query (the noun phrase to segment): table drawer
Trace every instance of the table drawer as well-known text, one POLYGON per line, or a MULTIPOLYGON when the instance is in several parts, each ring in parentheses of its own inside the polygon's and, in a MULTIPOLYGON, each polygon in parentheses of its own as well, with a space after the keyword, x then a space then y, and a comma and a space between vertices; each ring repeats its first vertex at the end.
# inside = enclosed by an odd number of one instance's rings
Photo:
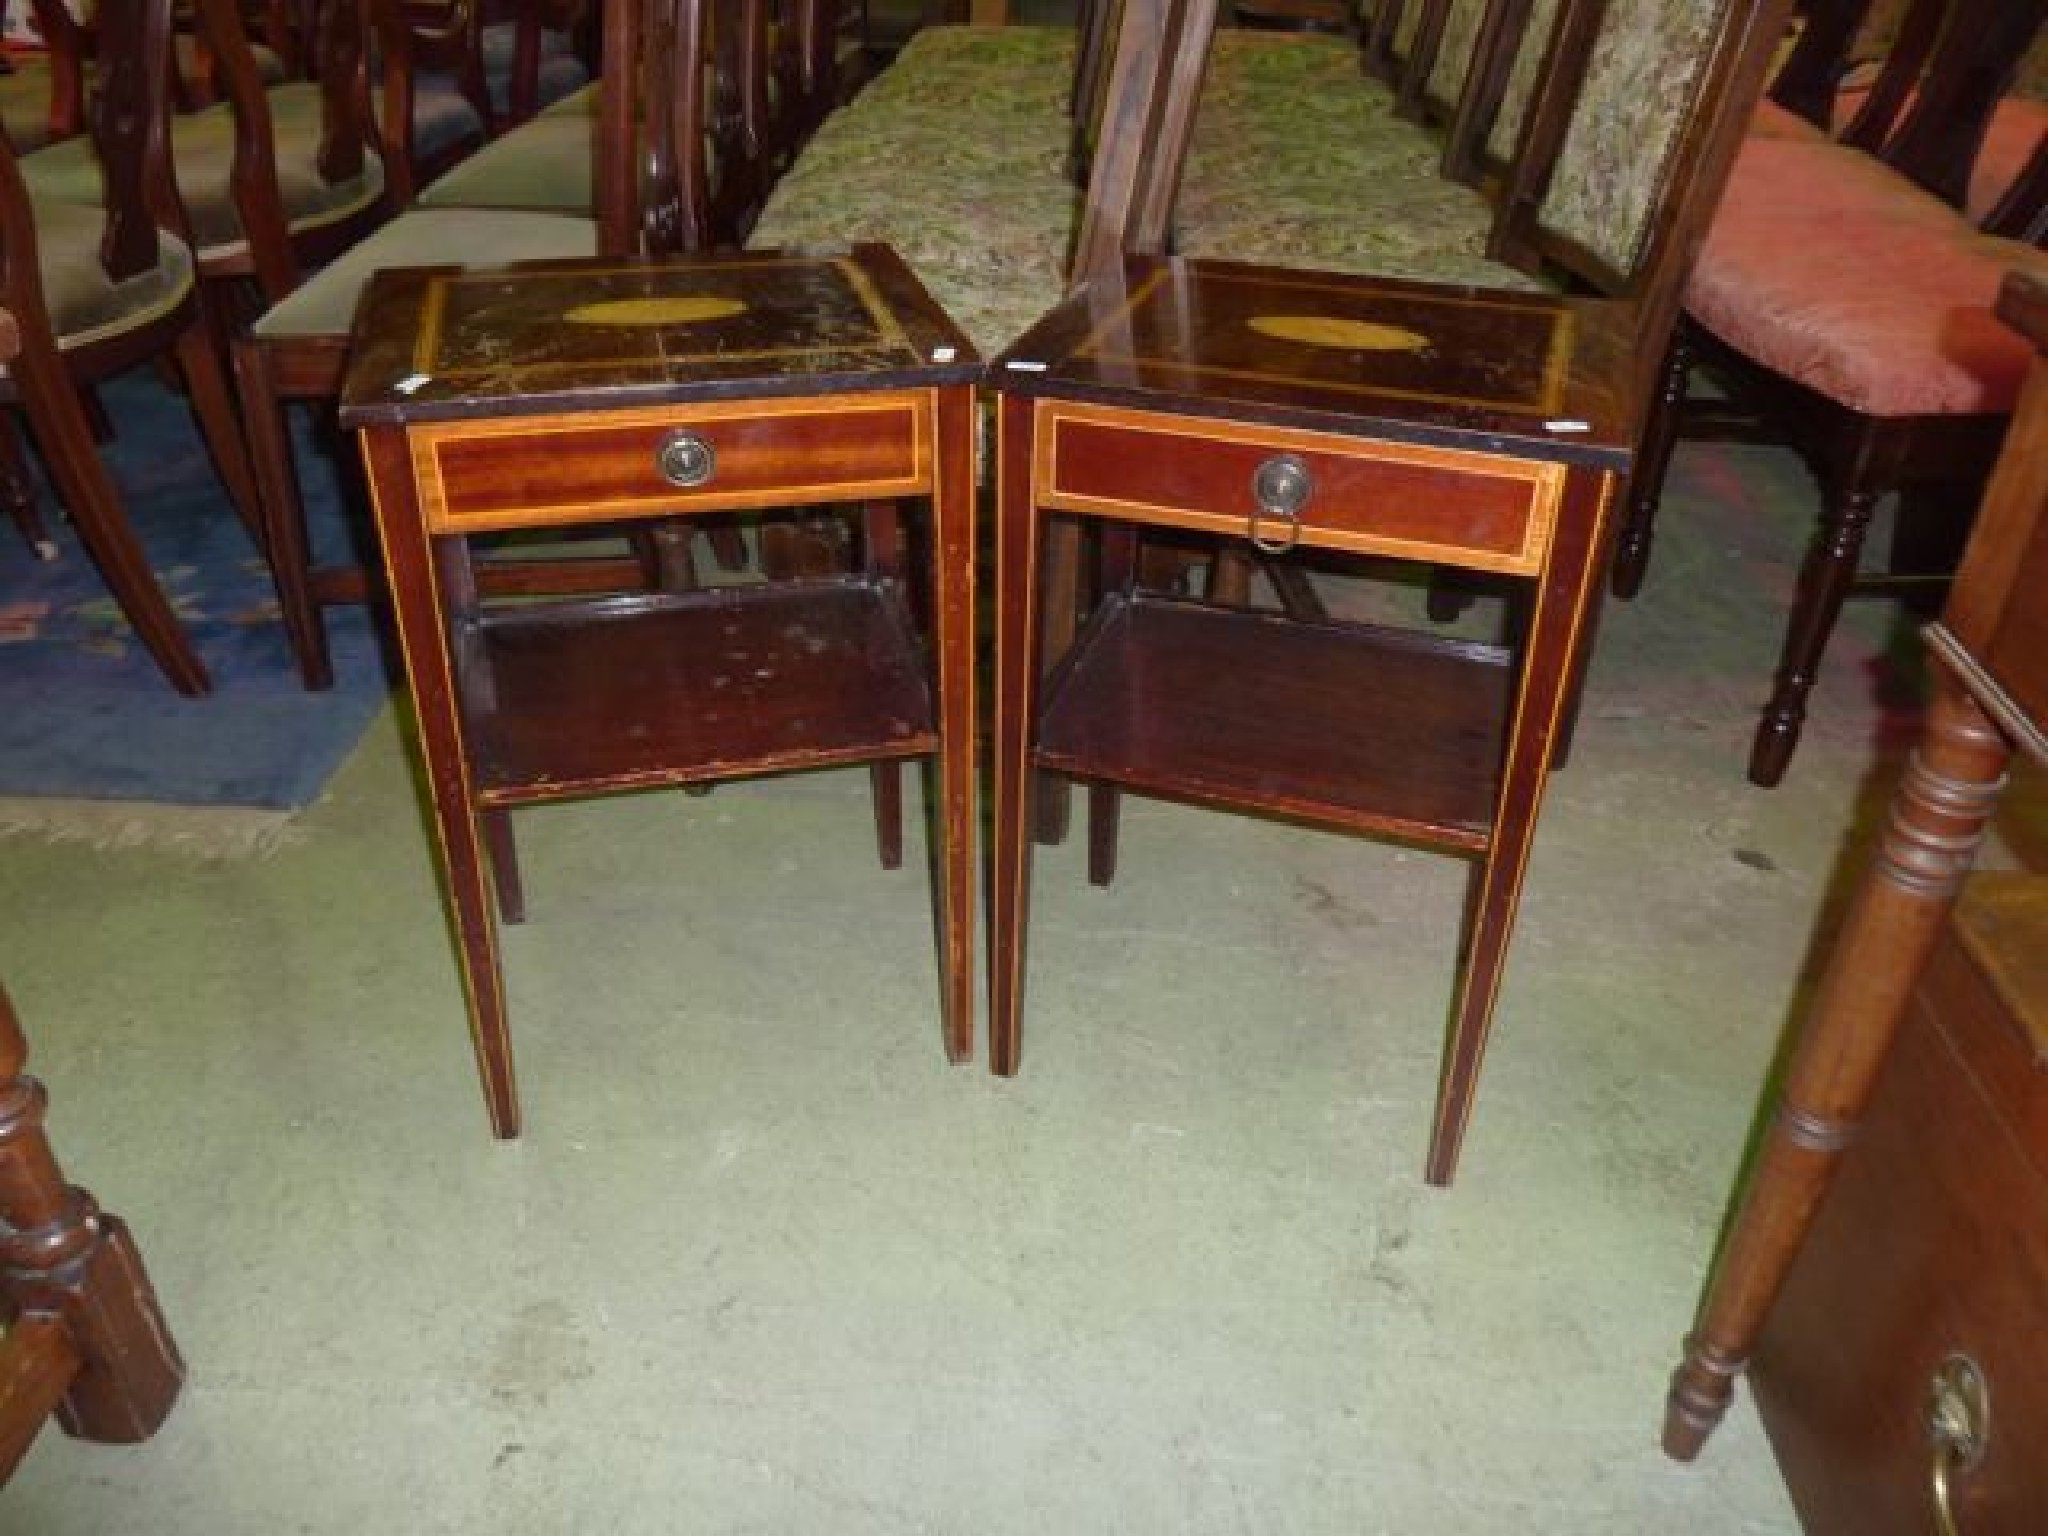
POLYGON ((418 425, 409 434, 423 519, 434 532, 465 532, 907 495, 929 489, 931 469, 929 395, 901 394, 667 407, 418 425), (699 444, 664 463, 664 448, 686 433, 699 444))
POLYGON ((1047 507, 1237 535, 1256 534, 1270 546, 1294 542, 1524 574, 1538 571, 1547 552, 1564 476, 1563 467, 1466 451, 1045 401, 1041 409, 1039 481, 1047 507), (1253 480, 1264 464, 1289 455, 1306 475, 1307 496, 1298 513, 1298 527, 1258 512, 1253 480))

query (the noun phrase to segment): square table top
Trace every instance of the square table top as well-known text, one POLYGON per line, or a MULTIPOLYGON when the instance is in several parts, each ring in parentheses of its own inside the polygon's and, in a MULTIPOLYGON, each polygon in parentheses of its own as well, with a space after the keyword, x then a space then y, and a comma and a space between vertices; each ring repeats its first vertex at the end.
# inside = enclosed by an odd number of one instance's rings
POLYGON ((1615 300, 1310 272, 1217 261, 1128 256, 1120 268, 1094 278, 990 364, 990 383, 1005 392, 1234 419, 1620 468, 1628 463, 1634 432, 1635 308, 1615 300))
POLYGON ((393 269, 376 273, 358 310, 340 411, 344 426, 607 409, 660 403, 834 393, 974 382, 983 366, 973 348, 886 245, 860 245, 835 253, 763 251, 674 258, 584 258, 476 266, 393 269))

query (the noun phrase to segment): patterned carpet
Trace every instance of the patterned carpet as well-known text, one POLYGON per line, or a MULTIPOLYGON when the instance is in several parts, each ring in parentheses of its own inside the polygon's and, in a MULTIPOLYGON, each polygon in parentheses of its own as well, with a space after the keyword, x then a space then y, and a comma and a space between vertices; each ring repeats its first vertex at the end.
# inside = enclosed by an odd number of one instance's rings
MULTIPOLYGON (((41 562, 13 528, 0 521, 0 797, 11 797, 0 830, 54 817, 57 802, 136 802, 139 816, 147 806, 237 807, 286 814, 313 800, 389 694, 387 671, 372 623, 362 610, 343 610, 331 618, 337 685, 330 693, 306 693, 291 665, 266 568, 225 499, 185 403, 146 370, 113 382, 101 395, 117 439, 104 450, 151 561, 214 679, 212 696, 190 700, 173 693, 139 644, 47 490, 39 499, 61 555, 41 562)), ((302 440, 300 458, 316 549, 352 537, 334 464, 302 440)))

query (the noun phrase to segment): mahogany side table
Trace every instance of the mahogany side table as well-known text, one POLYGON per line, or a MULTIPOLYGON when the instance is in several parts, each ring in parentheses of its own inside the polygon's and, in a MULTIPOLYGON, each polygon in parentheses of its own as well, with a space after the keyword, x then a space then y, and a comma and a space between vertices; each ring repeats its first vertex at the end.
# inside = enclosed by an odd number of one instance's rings
POLYGON ((839 255, 765 253, 663 261, 583 260, 381 272, 359 312, 341 419, 360 433, 420 735, 477 1058, 493 1133, 513 1137, 521 1125, 491 892, 492 816, 510 807, 558 798, 816 767, 936 759, 935 888, 944 1042, 953 1060, 972 1057, 974 386, 982 368, 971 347, 889 249, 865 245, 839 255), (472 534, 898 498, 929 499, 925 603, 883 570, 798 582, 497 605, 477 600, 467 543, 472 534))
POLYGON ((1018 1068, 1035 775, 1041 769, 1100 785, 1417 843, 1471 859, 1474 867, 1460 966, 1426 1174, 1439 1185, 1451 1181, 1473 1097, 1545 781, 1587 635, 1610 503, 1629 463, 1632 421, 1631 310, 1615 302, 1269 270, 1237 264, 1130 258, 1054 311, 991 367, 1000 413, 990 1054, 996 1072, 1018 1068), (1246 540, 1275 559, 1295 549, 1337 550, 1499 573, 1523 584, 1530 616, 1519 646, 1473 644, 1419 631, 1309 621, 1152 595, 1130 582, 1132 534, 1150 527, 1246 540), (1045 525, 1054 513, 1092 520, 1123 560, 1070 651, 1041 679, 1045 525))

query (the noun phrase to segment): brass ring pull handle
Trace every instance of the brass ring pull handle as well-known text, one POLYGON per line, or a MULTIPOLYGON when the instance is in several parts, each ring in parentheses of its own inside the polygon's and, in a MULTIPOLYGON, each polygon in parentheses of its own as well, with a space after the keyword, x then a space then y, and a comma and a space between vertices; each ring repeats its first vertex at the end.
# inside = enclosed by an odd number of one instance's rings
POLYGON ((1310 467, 1295 454, 1280 454, 1261 462, 1251 479, 1255 506, 1247 519, 1247 538, 1258 551, 1277 555, 1291 550, 1299 539, 1299 515, 1310 499, 1314 486, 1310 467), (1283 531, 1278 536, 1264 531, 1268 523, 1278 523, 1283 531))
POLYGON ((1989 1392, 1980 1368, 1967 1356, 1957 1354, 1944 1361, 1931 1381, 1926 1418, 1932 1453, 1931 1486, 1938 1536, 1960 1536, 1952 1505, 1951 1478, 1974 1467, 1984 1455, 1989 1432, 1989 1392))
POLYGON ((699 434, 686 430, 675 430, 664 436, 656 451, 657 469, 665 481, 678 488, 692 488, 708 484, 716 473, 716 453, 711 443, 699 434))

